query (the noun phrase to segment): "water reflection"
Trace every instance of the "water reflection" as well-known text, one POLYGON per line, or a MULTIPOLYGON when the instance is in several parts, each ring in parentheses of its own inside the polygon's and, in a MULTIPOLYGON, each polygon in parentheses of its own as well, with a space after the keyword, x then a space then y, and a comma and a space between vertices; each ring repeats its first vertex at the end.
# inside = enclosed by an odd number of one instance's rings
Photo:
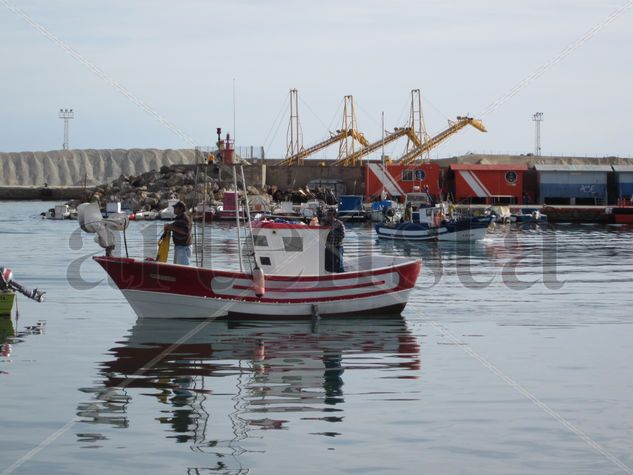
MULTIPOLYGON (((40 335, 44 333, 46 328, 46 320, 38 320, 35 325, 27 326, 20 330, 17 318, 14 322, 10 316, 0 316, 0 363, 10 363, 15 345, 24 342, 25 337, 29 335, 40 335)), ((6 374, 1 365, 0 367, 0 374, 6 374)))
MULTIPOLYGON (((156 419, 163 425, 168 437, 197 449, 219 454, 235 453, 237 442, 246 439, 252 431, 287 429, 292 418, 336 423, 343 421, 344 380, 347 373, 363 370, 371 378, 418 378, 420 366, 419 346, 402 317, 340 320, 323 319, 315 330, 306 322, 240 322, 216 321, 208 323, 184 320, 138 320, 125 340, 109 351, 111 358, 100 365, 100 380, 96 387, 81 390, 93 394, 93 400, 79 405, 78 414, 84 423, 126 428, 130 425, 130 406, 135 398, 138 404, 146 405, 153 400, 163 407, 156 419)), ((80 442, 96 442, 104 439, 104 434, 82 432, 78 434, 80 442)), ((400 390, 395 383, 392 390, 396 395, 400 390)))

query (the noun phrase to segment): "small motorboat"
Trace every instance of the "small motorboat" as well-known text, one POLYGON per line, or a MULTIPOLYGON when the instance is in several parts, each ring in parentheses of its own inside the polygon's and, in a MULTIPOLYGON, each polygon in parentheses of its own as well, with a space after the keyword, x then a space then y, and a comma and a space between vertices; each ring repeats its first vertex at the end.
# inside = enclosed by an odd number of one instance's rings
POLYGON ((388 217, 392 218, 395 220, 400 220, 402 216, 402 213, 396 201, 386 199, 384 200, 372 202, 371 207, 371 220, 374 222, 383 222, 388 217))
POLYGON ((147 221, 153 221, 159 219, 160 215, 158 211, 154 210, 142 210, 135 213, 134 212, 134 216, 133 220, 140 221, 144 220, 147 221))
POLYGON ((548 220, 546 215, 540 212, 539 208, 523 208, 517 213, 512 213, 510 220, 516 223, 547 223, 548 220))
POLYGON ((16 292, 18 292, 24 295, 28 298, 39 302, 43 301, 45 292, 38 289, 31 290, 25 287, 13 279, 13 273, 11 269, 6 267, 0 267, 0 316, 10 316, 14 304, 16 292))
POLYGON ((511 222, 512 218, 512 214, 510 210, 509 206, 499 205, 489 207, 485 212, 493 217, 494 222, 502 224, 506 224, 511 222))
POLYGON ((406 241, 471 241, 483 239, 487 232, 488 228, 494 217, 489 215, 480 217, 459 215, 454 212, 449 212, 445 204, 435 203, 427 193, 412 193, 406 196, 404 219, 399 221, 387 221, 375 225, 375 230, 379 238, 406 241))
POLYGON ((174 209, 174 205, 180 201, 176 198, 172 198, 168 200, 167 207, 159 211, 159 220, 174 220, 176 216, 174 209))
POLYGON ((51 208, 45 212, 41 213, 42 218, 57 220, 71 219, 73 216, 73 212, 75 217, 77 216, 76 211, 67 204, 63 204, 61 205, 57 205, 53 208, 51 208))

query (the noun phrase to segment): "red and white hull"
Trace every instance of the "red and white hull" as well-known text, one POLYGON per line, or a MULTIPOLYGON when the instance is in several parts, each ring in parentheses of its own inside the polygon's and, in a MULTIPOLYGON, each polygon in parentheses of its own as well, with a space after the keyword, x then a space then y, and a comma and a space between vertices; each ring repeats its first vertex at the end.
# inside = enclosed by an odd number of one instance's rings
POLYGON ((305 276, 266 275, 265 294, 260 298, 256 296, 251 275, 246 273, 208 269, 124 258, 99 256, 94 258, 107 272, 122 292, 140 318, 216 318, 228 316, 273 318, 310 317, 315 311, 322 316, 381 315, 398 314, 404 309, 410 292, 416 282, 421 266, 421 262, 396 257, 374 256, 346 261, 347 272, 336 274, 305 276))

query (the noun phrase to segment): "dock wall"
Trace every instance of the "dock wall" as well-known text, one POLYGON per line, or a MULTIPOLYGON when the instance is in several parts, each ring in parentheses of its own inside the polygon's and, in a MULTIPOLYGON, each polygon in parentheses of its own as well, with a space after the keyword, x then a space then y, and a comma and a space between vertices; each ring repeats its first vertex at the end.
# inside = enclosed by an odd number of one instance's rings
POLYGON ((265 182, 269 185, 276 185, 282 190, 303 188, 310 182, 316 180, 326 181, 339 180, 344 184, 344 193, 349 194, 365 194, 364 167, 360 166, 352 167, 335 167, 324 165, 316 161, 306 161, 302 166, 274 166, 275 161, 267 160, 265 168, 265 182))
POLYGON ((138 175, 151 170, 159 170, 162 165, 195 164, 195 151, 191 149, 172 150, 144 149, 109 149, 107 150, 63 150, 39 152, 0 153, 0 187, 75 187, 92 186, 111 181, 122 175, 138 175))

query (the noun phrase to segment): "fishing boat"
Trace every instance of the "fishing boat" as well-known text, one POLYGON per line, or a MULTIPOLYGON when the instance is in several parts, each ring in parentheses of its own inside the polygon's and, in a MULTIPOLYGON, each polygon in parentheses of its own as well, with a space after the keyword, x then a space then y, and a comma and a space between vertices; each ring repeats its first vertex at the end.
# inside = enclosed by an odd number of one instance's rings
POLYGON ((443 203, 435 203, 427 193, 412 193, 407 195, 407 200, 405 204, 405 219, 400 221, 390 220, 375 225, 375 230, 379 238, 396 240, 417 241, 470 241, 483 239, 493 218, 492 216, 462 216, 450 211, 443 203))
POLYGON ((221 220, 236 220, 236 215, 239 220, 246 220, 246 214, 239 201, 238 193, 234 191, 225 191, 223 197, 223 204, 218 206, 216 211, 215 218, 221 220))
POLYGON ((345 259, 345 272, 332 273, 325 270, 325 244, 330 228, 326 226, 309 226, 302 223, 261 221, 252 223, 252 244, 254 252, 249 258, 250 271, 237 271, 171 264, 148 260, 109 256, 94 257, 114 281, 137 314, 143 318, 179 318, 248 317, 280 318, 321 316, 384 315, 401 313, 420 272, 421 261, 406 258, 375 255, 345 259))
MULTIPOLYGON (((95 204, 85 203, 79 206, 79 224, 83 231, 97 234, 96 240, 106 251, 105 256, 92 257, 107 272, 140 318, 218 318, 222 317, 275 318, 335 316, 339 317, 401 314, 420 272, 421 262, 415 259, 377 255, 369 255, 346 259, 343 272, 330 272, 326 266, 326 256, 331 259, 331 253, 325 250, 330 227, 296 222, 261 220, 252 222, 249 207, 245 206, 246 228, 246 252, 242 253, 241 227, 237 196, 238 165, 234 165, 234 191, 225 193, 225 206, 228 195, 232 197, 233 218, 236 222, 239 270, 207 268, 202 265, 191 266, 166 263, 166 252, 159 253, 156 259, 137 259, 126 257, 114 256, 114 231, 125 231, 128 221, 103 220, 95 204)), ((248 197, 243 167, 240 165, 242 188, 246 204, 248 197)), ((200 263, 204 263, 204 242, 202 242, 200 263)), ((169 240, 161 238, 159 250, 169 240)))

